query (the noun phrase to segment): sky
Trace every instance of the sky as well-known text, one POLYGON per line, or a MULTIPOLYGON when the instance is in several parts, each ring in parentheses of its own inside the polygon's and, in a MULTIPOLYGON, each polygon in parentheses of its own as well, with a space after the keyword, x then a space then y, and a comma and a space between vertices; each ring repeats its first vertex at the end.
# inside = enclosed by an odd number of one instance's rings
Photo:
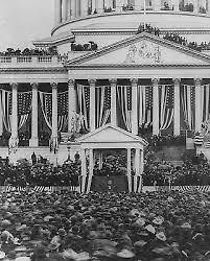
POLYGON ((26 47, 33 47, 32 42, 33 40, 45 38, 50 36, 51 30, 53 28, 54 14, 54 0, 0 0, 0 51, 6 50, 9 47, 22 49, 26 47))

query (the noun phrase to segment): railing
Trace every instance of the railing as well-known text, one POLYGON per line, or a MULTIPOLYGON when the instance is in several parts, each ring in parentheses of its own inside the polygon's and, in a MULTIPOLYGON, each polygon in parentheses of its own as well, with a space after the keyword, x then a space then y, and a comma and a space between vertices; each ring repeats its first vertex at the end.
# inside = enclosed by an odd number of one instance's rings
POLYGON ((1 65, 5 65, 5 66, 10 64, 13 65, 31 65, 47 63, 48 64, 61 64, 62 60, 63 59, 59 56, 53 56, 47 55, 49 56, 0 56, 0 67, 1 65))
POLYGON ((32 62, 32 57, 30 56, 18 56, 17 59, 17 63, 28 63, 32 62))
POLYGON ((12 57, 10 56, 1 56, 0 58, 0 62, 3 63, 11 63, 12 61, 12 57))

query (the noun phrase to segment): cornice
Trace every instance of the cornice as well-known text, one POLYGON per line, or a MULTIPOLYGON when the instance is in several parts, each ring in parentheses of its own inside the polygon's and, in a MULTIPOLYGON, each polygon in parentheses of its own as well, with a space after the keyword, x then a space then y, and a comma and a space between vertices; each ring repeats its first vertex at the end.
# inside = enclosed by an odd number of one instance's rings
POLYGON ((69 72, 64 67, 60 68, 51 68, 41 67, 39 68, 0 68, 0 73, 10 73, 17 74, 24 73, 28 73, 37 74, 35 73, 44 74, 56 73, 60 74, 67 73, 69 72))
POLYGON ((138 64, 108 64, 110 65, 96 64, 98 65, 76 66, 69 66, 68 69, 73 71, 74 70, 95 70, 114 69, 137 69, 153 69, 151 68, 163 69, 167 68, 168 69, 181 69, 186 68, 186 69, 190 68, 195 69, 210 69, 210 64, 208 65, 184 64, 161 64, 163 65, 157 64, 140 65, 138 64))

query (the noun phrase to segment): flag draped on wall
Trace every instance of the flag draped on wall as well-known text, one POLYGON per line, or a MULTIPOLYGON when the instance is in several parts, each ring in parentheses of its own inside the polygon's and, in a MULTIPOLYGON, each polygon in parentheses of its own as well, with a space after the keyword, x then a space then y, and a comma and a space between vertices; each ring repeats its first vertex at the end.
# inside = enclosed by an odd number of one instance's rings
POLYGON ((52 93, 47 93, 39 91, 40 102, 43 115, 46 123, 50 130, 52 129, 52 93))
POLYGON ((206 122, 208 121, 210 117, 209 118, 210 110, 210 86, 209 84, 207 85, 202 85, 201 88, 201 106, 202 106, 201 108, 203 109, 202 122, 206 122))
POLYGON ((83 121, 82 126, 85 130, 89 130, 90 126, 89 119, 90 99, 90 93, 89 86, 81 85, 82 84, 77 84, 76 90, 77 102, 77 110, 80 116, 81 115, 82 115, 84 120, 83 121))
POLYGON ((31 105, 32 93, 30 92, 22 92, 18 93, 18 129, 20 130, 26 123, 30 113, 31 113, 31 105))
MULTIPOLYGON (((108 121, 110 114, 111 110, 110 109, 110 101, 108 97, 105 96, 109 94, 108 93, 109 86, 101 86, 96 88, 96 126, 97 128, 102 126, 106 124, 108 121)), ((111 96, 110 97, 111 99, 111 96)))
POLYGON ((173 120, 174 113, 173 102, 173 89, 171 85, 161 85, 159 86, 160 100, 160 131, 163 130, 165 130, 169 128, 173 120))
POLYGON ((12 96, 11 91, 7 91, 2 89, 0 91, 0 109, 1 113, 0 114, 1 118, 0 119, 3 124, 1 125, 0 134, 1 136, 3 132, 3 126, 7 132, 11 132, 11 119, 10 119, 12 104, 12 96))
POLYGON ((58 130, 59 132, 63 131, 67 131, 68 123, 68 91, 63 92, 59 93, 58 94, 58 130))
POLYGON ((117 86, 117 101, 119 105, 120 111, 120 112, 122 115, 123 122, 126 128, 126 130, 131 131, 131 87, 129 86, 124 86, 121 85, 117 86))
POLYGON ((181 102, 183 110, 184 115, 184 119, 186 126, 187 129, 191 131, 192 130, 194 129, 194 115, 193 111, 195 100, 195 90, 194 86, 187 85, 183 85, 181 89, 181 102))
POLYGON ((140 128, 147 128, 152 122, 152 105, 153 103, 152 98, 153 100, 152 91, 152 87, 150 86, 140 86, 140 84, 137 88, 138 102, 138 124, 140 128))

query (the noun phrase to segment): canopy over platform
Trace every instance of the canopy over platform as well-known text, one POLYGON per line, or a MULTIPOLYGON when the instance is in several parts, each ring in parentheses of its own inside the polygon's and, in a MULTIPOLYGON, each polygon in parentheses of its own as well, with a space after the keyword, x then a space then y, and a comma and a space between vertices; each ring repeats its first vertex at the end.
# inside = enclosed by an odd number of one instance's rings
POLYGON ((129 192, 133 191, 136 192, 140 192, 142 183, 142 179, 141 176, 143 172, 144 158, 144 146, 147 146, 147 142, 143 139, 133 134, 110 124, 108 124, 98 129, 77 139, 76 142, 80 144, 81 152, 81 161, 82 165, 81 169, 82 177, 81 191, 82 193, 90 191, 92 181, 94 165, 94 153, 96 150, 107 149, 127 149, 127 168, 128 188, 129 192), (134 163, 133 166, 135 174, 133 180, 131 176, 132 168, 132 150, 134 151, 133 160, 134 163), (87 154, 89 154, 89 163, 88 174, 87 172, 87 154))

